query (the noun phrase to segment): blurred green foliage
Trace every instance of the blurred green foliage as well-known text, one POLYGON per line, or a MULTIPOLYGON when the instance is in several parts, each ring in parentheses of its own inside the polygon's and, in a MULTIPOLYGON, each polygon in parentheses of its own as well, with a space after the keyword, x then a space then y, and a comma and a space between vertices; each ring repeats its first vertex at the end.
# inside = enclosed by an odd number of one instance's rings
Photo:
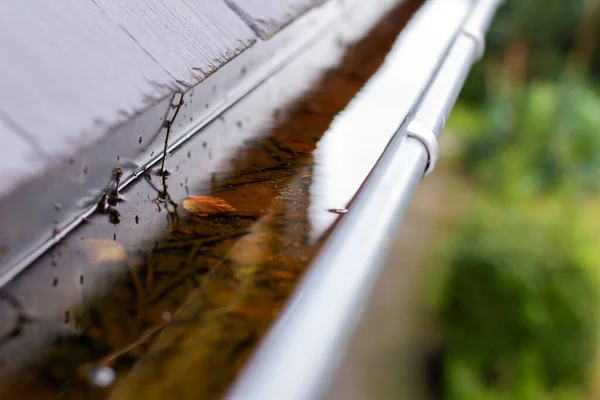
MULTIPOLYGON (((584 8, 585 0, 540 0, 512 1, 508 0, 499 10, 487 38, 489 54, 493 54, 501 50, 515 37, 524 39, 530 47, 535 48, 536 56, 533 65, 544 64, 550 59, 558 58, 557 54, 568 50, 572 46, 581 18, 581 13, 584 8)), ((540 77, 540 70, 548 69, 540 65, 540 69, 533 69, 536 77, 540 77)))
POLYGON ((517 1, 512 0, 501 7, 488 34, 488 50, 483 60, 475 66, 462 92, 458 107, 460 112, 451 114, 449 126, 465 137, 465 149, 462 161, 464 169, 491 190, 506 194, 532 195, 567 190, 595 193, 600 189, 600 119, 600 94, 593 79, 600 78, 600 0, 539 0, 517 1), (598 59, 598 68, 594 68, 594 59, 598 59))
MULTIPOLYGON (((503 68, 514 69, 510 64, 518 58, 517 62, 525 65, 522 78, 525 82, 531 79, 540 80, 558 80, 563 76, 570 56, 580 50, 578 40, 592 42, 598 40, 599 32, 592 30, 586 31, 590 37, 578 37, 579 32, 585 22, 585 13, 590 13, 589 25, 596 25, 599 7, 598 0, 529 0, 525 1, 509 0, 499 10, 486 37, 487 47, 483 60, 475 65, 461 93, 461 101, 477 107, 487 100, 487 96, 495 94, 496 88, 490 80, 497 81, 503 68)), ((587 57, 582 67, 594 78, 600 78, 600 47, 591 43, 591 48, 582 56, 587 57)))
POLYGON ((445 283, 440 304, 440 320, 446 352, 444 360, 446 399, 477 400, 568 400, 589 398, 588 379, 598 355, 600 305, 598 279, 600 260, 596 252, 598 232, 589 232, 590 225, 600 226, 593 221, 600 188, 600 92, 595 85, 600 79, 600 0, 509 0, 497 15, 488 35, 488 50, 483 60, 475 66, 448 123, 451 130, 460 136, 462 147, 460 163, 464 172, 477 183, 481 199, 448 248, 445 283))
POLYGON ((522 399, 579 398, 590 366, 594 360, 597 337, 598 297, 596 240, 558 203, 529 205, 515 204, 500 206, 494 202, 487 202, 479 207, 456 237, 448 257, 449 274, 442 298, 441 324, 444 332, 446 377, 449 399, 522 399))
POLYGON ((485 185, 486 189, 500 191, 517 191, 527 194, 549 193, 569 188, 588 193, 597 192, 600 188, 600 97, 593 86, 579 81, 567 81, 560 83, 538 82, 528 85, 525 89, 507 87, 497 92, 486 101, 479 112, 464 110, 450 124, 464 136, 463 167, 485 185))

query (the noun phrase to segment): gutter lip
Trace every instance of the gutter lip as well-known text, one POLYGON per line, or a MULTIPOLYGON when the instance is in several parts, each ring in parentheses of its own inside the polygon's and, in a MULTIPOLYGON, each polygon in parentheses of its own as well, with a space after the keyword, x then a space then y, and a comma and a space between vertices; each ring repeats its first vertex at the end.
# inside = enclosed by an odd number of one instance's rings
POLYGON ((471 12, 441 61, 438 69, 413 109, 391 140, 349 207, 349 212, 341 220, 317 256, 259 346, 234 383, 225 398, 229 400, 274 400, 284 398, 290 400, 308 400, 321 398, 348 342, 373 287, 385 258, 381 246, 387 238, 398 230, 404 213, 419 181, 432 163, 431 151, 423 141, 411 134, 410 127, 419 124, 437 140, 473 64, 483 52, 483 38, 501 1, 497 0, 479 0, 473 4, 471 12))

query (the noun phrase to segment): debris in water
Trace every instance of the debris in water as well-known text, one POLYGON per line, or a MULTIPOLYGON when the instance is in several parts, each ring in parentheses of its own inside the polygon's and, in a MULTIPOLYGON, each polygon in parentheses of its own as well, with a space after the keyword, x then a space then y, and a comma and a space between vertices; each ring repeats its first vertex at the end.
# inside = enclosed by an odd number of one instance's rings
POLYGON ((110 223, 114 225, 116 225, 120 223, 120 212, 114 208, 110 207, 108 210, 109 220, 110 223))
POLYGON ((235 212, 236 209, 219 197, 213 196, 190 196, 183 201, 183 205, 184 209, 192 213, 197 214, 204 215, 222 213, 228 213, 235 212))
POLYGON ((96 264, 119 262, 125 261, 127 257, 124 247, 120 244, 114 241, 103 239, 98 239, 90 238, 82 243, 86 255, 91 263, 96 264))
POLYGON ((168 143, 173 123, 175 120, 180 110, 184 103, 184 97, 183 93, 177 92, 173 94, 173 96, 170 107, 175 110, 171 120, 164 120, 163 126, 166 130, 164 145, 163 156, 160 169, 160 176, 165 176, 166 171, 165 166, 165 162, 168 155, 167 151, 168 149, 168 143), (178 93, 180 95, 179 102, 175 104, 172 103, 178 93))

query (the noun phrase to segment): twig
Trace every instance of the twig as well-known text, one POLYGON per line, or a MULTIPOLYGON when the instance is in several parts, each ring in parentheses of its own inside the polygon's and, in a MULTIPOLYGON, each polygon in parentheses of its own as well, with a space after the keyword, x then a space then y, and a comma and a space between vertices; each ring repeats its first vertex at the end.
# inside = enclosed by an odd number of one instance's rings
POLYGON ((100 364, 105 366, 109 366, 120 357, 124 355, 133 349, 147 342, 154 335, 161 330, 167 325, 168 321, 166 321, 145 331, 138 339, 126 346, 122 348, 110 353, 101 360, 100 364))
POLYGON ((153 253, 151 252, 150 251, 147 260, 146 283, 146 290, 150 291, 152 289, 154 278, 154 260, 151 255, 153 253))
POLYGON ((165 161, 167 157, 168 142, 173 124, 179 112, 182 105, 184 104, 183 99, 184 94, 180 92, 176 92, 173 96, 173 101, 178 93, 180 96, 180 101, 176 104, 171 103, 170 107, 176 110, 171 120, 164 122, 164 127, 166 128, 166 132, 164 144, 163 158, 162 159, 160 172, 164 177, 165 171, 165 161))
POLYGON ((297 153, 291 148, 278 141, 274 138, 272 137, 268 137, 269 141, 279 150, 285 152, 287 152, 291 154, 294 160, 295 160, 299 157, 297 157, 297 153))
POLYGON ((187 268, 184 270, 180 271, 180 273, 174 277, 167 281, 163 281, 165 282, 162 286, 157 288, 148 298, 148 303, 152 303, 160 298, 165 294, 171 289, 179 284, 179 283, 187 278, 196 274, 196 271, 192 268, 187 268))
POLYGON ((144 313, 145 305, 145 295, 143 287, 140 279, 134 264, 130 262, 129 265, 130 272, 132 279, 133 284, 135 288, 138 298, 138 314, 137 316, 140 321, 144 313))
POLYGON ((228 234, 215 236, 205 239, 200 239, 180 241, 161 243, 157 248, 157 250, 189 246, 191 245, 196 246, 200 246, 214 243, 223 240, 231 238, 236 238, 250 233, 246 230, 228 234))
POLYGON ((270 181, 276 182, 285 178, 291 177, 297 175, 297 172, 281 175, 274 177, 259 178, 247 181, 240 182, 236 183, 227 184, 223 184, 214 188, 211 193, 217 193, 232 190, 242 186, 250 185, 263 182, 270 181))

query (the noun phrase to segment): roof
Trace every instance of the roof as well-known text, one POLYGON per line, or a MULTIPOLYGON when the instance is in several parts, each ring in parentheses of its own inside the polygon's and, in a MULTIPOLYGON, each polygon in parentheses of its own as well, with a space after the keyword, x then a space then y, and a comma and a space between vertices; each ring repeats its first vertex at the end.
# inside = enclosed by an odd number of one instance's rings
POLYGON ((33 8, 29 2, 6 2, 0 15, 0 45, 3 55, 0 59, 0 133, 9 151, 0 164, 0 213, 7 218, 0 231, 0 284, 11 278, 4 272, 19 270, 48 248, 92 211, 104 192, 114 186, 114 172, 117 167, 123 172, 122 184, 130 181, 164 154, 165 121, 173 116, 172 97, 186 93, 177 123, 170 132, 169 144, 183 140, 280 66, 302 43, 316 36, 312 32, 324 24, 337 3, 315 10, 324 0, 57 0, 40 0, 33 8), (281 30, 311 9, 319 18, 297 23, 302 27, 287 33, 281 30), (227 65, 220 75, 213 74, 227 65))

